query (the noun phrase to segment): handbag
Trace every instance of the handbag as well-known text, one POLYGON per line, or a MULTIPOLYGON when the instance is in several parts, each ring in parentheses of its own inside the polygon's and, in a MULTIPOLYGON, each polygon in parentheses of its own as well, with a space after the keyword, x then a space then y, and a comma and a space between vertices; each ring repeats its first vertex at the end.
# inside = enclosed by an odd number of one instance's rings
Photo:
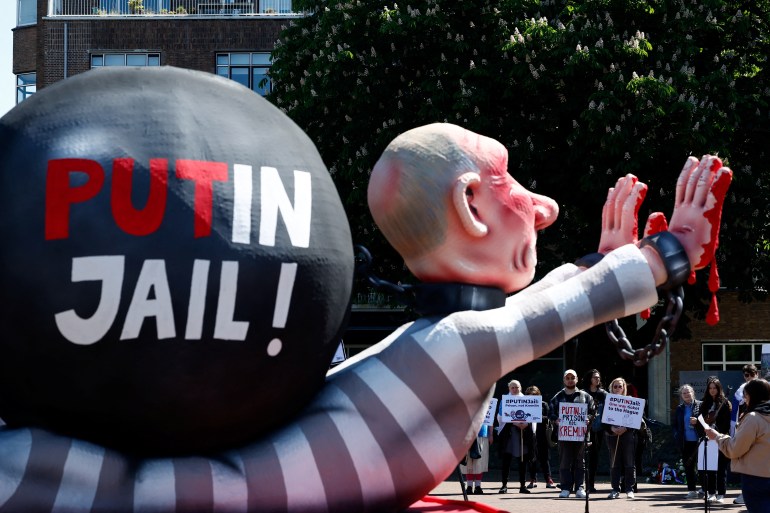
POLYGON ((468 456, 472 459, 480 459, 481 457, 481 452, 480 447, 478 442, 478 438, 475 438, 468 452, 468 456))

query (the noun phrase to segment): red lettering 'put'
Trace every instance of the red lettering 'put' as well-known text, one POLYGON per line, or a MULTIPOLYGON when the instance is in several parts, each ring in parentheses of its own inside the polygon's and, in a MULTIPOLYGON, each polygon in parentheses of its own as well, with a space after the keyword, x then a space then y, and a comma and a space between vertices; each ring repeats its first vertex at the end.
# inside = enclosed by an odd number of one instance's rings
POLYGON ((226 181, 228 177, 228 167, 226 163, 189 160, 176 160, 176 177, 183 179, 191 180, 195 183, 194 202, 194 238, 209 236, 211 231, 213 198, 213 181, 226 181))
POLYGON ((69 226, 70 208, 73 203, 83 202, 92 198, 98 193, 104 182, 104 172, 101 166, 95 161, 86 159, 57 159, 49 161, 47 170, 46 191, 45 240, 63 239, 69 237, 69 226), (74 172, 85 173, 88 178, 84 184, 74 187, 70 187, 70 175, 74 172))

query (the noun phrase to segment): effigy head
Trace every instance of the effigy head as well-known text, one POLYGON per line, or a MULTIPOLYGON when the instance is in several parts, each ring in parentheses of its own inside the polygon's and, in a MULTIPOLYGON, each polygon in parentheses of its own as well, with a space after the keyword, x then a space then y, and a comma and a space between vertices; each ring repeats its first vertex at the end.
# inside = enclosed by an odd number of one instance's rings
POLYGON ((165 67, 92 70, 43 89, 0 119, 0 302, 0 416, 10 425, 36 425, 103 444, 152 453, 202 451, 241 443, 278 426, 301 408, 320 387, 347 320, 354 265, 350 231, 337 191, 313 143, 287 116, 258 95, 231 81, 205 73, 165 67))

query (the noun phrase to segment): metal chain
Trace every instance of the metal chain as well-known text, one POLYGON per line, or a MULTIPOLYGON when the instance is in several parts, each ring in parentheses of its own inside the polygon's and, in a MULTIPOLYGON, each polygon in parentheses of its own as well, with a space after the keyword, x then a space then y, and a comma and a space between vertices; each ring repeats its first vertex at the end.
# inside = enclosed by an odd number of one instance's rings
POLYGON ((683 310, 683 302, 684 294, 682 286, 672 290, 667 291, 666 312, 657 327, 656 332, 650 344, 642 348, 634 349, 623 330, 620 326, 617 319, 605 323, 606 332, 610 340, 615 346, 621 358, 627 360, 631 360, 635 366, 645 366, 649 360, 663 351, 675 329, 683 310))
MULTIPOLYGON (((617 319, 604 323, 609 340, 615 345, 621 358, 632 361, 635 366, 645 366, 649 360, 663 351, 676 327, 683 310, 683 302, 684 294, 682 286, 667 292, 666 313, 657 326, 656 332, 650 344, 641 349, 634 349, 617 319)), ((370 270, 372 262, 371 254, 364 246, 356 245, 356 275, 365 279, 373 286, 386 290, 395 296, 398 301, 409 306, 414 303, 413 287, 409 285, 397 285, 381 279, 372 274, 370 270)))

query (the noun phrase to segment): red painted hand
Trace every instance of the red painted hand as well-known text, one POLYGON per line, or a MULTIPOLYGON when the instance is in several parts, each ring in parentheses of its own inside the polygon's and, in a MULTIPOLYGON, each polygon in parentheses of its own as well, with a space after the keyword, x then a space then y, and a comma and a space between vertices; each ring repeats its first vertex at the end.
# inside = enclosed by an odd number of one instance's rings
POLYGON ((721 159, 707 154, 699 161, 692 156, 688 159, 677 181, 675 207, 668 230, 677 237, 687 251, 693 270, 705 268, 713 259, 717 247, 723 202, 732 179, 732 171, 722 165, 721 159))
POLYGON ((640 181, 631 173, 617 180, 615 187, 609 189, 602 213, 602 229, 599 247, 599 252, 605 254, 621 246, 638 242, 638 211, 647 193, 647 185, 640 181))

